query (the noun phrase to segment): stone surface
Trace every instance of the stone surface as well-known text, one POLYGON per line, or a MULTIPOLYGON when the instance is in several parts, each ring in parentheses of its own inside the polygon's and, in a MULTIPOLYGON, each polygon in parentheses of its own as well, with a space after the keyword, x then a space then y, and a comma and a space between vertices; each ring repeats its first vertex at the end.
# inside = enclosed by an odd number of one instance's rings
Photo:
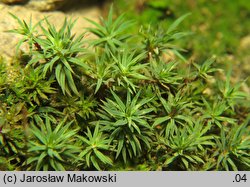
POLYGON ((28 1, 26 0, 0 0, 0 2, 8 4, 20 3, 24 3, 28 1))
POLYGON ((70 1, 68 0, 30 0, 27 5, 27 6, 35 9, 41 11, 46 11, 55 10, 60 8, 68 2, 70 1))
MULTIPOLYGON (((70 2, 70 0, 0 0, 0 2, 8 4, 17 4, 21 3, 23 4, 28 3, 25 6, 36 9, 37 10, 46 11, 59 9, 60 8, 68 2, 70 2)), ((73 0, 72 2, 76 1, 77 0, 73 0)))
MULTIPOLYGON (((10 12, 16 15, 21 19, 23 19, 28 22, 32 14, 32 23, 36 23, 45 17, 49 16, 49 20, 57 27, 60 27, 63 22, 65 17, 69 17, 74 19, 78 18, 76 25, 73 29, 73 33, 79 34, 83 32, 85 28, 92 25, 84 19, 84 17, 89 18, 97 22, 100 14, 100 10, 95 6, 83 8, 76 10, 71 10, 66 13, 57 11, 51 12, 41 12, 29 9, 29 8, 21 6, 9 6, 0 4, 0 55, 7 59, 7 62, 15 56, 15 49, 17 44, 21 37, 16 34, 5 32, 8 30, 18 28, 18 23, 9 15, 9 11, 10 12)), ((24 45, 20 50, 26 50, 24 45)))
POLYGON ((17 4, 22 5, 26 7, 41 11, 51 11, 66 8, 66 9, 72 5, 73 4, 81 5, 84 4, 100 3, 104 0, 0 0, 0 3, 11 5, 13 5, 17 4))

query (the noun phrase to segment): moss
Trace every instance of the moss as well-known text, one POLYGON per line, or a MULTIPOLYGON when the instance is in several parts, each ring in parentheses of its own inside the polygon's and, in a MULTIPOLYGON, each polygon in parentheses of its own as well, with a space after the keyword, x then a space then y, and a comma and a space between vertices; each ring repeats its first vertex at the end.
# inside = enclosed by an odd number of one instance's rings
MULTIPOLYGON (((224 72, 217 66, 215 57, 206 60, 193 62, 186 59, 182 49, 178 45, 185 37, 190 41, 194 41, 189 32, 180 31, 181 26, 193 16, 187 14, 180 17, 166 27, 161 30, 154 27, 141 27, 136 37, 131 29, 133 22, 127 21, 123 15, 113 19, 113 9, 111 8, 107 18, 98 23, 88 20, 94 27, 86 29, 97 37, 91 40, 85 41, 82 34, 78 39, 71 32, 73 21, 65 20, 63 26, 58 29, 45 19, 48 28, 41 25, 42 33, 37 35, 30 35, 30 31, 34 29, 27 26, 24 21, 13 15, 20 25, 19 29, 11 30, 16 34, 21 34, 30 45, 29 57, 24 65, 20 67, 19 76, 9 84, 3 86, 4 97, 1 97, 0 126, 0 157, 14 158, 15 162, 12 167, 19 167, 23 170, 121 170, 204 170, 235 170, 250 169, 250 156, 249 106, 245 106, 242 102, 249 101, 249 96, 241 90, 242 82, 231 83, 232 71, 224 72), (81 45, 85 42, 89 45, 81 45)), ((164 3, 150 6, 165 6, 164 3)), ((5 169, 12 168, 6 165, 5 169)))

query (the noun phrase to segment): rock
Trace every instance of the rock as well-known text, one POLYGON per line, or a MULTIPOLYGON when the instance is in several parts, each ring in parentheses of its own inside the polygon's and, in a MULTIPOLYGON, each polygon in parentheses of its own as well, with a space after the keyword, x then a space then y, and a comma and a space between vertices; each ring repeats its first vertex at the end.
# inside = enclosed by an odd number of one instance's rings
POLYGON ((66 9, 70 7, 72 6, 70 5, 77 5, 75 6, 86 4, 84 5, 88 5, 94 3, 99 3, 103 1, 104 0, 91 0, 93 1, 85 0, 0 0, 0 3, 3 3, 11 5, 14 4, 21 4, 26 7, 41 11, 52 11, 62 9, 66 9))
MULTIPOLYGON (((72 12, 70 11, 66 13, 57 11, 51 12, 41 12, 34 10, 32 10, 26 7, 20 6, 8 6, 0 3, 0 55, 7 59, 6 61, 10 63, 13 58, 16 54, 16 46, 18 42, 22 36, 16 34, 5 32, 12 29, 18 28, 17 21, 12 18, 9 14, 9 12, 13 13, 21 19, 25 19, 28 23, 32 14, 32 23, 34 24, 36 23, 45 17, 48 17, 49 21, 57 27, 57 28, 61 26, 63 22, 65 17, 69 17, 73 19, 77 19, 78 18, 77 22, 74 27, 72 33, 78 34, 84 32, 84 28, 88 27, 92 25, 83 18, 85 17, 97 21, 100 14, 100 10, 95 6, 84 8, 80 8, 82 9, 72 12)), ((21 50, 26 51, 25 46, 22 46, 21 50)), ((89 38, 92 35, 88 35, 89 38)))
POLYGON ((28 1, 26 0, 0 0, 0 2, 8 4, 12 4, 21 3, 25 3, 28 1))
POLYGON ((36 10, 43 11, 47 11, 56 10, 60 8, 68 2, 70 2, 70 0, 0 0, 0 2, 7 4, 18 4, 23 3, 21 4, 28 3, 25 6, 36 9, 36 10))
POLYGON ((27 5, 27 6, 35 9, 41 11, 47 11, 56 10, 60 8, 68 2, 70 1, 68 0, 30 0, 28 4, 27 5))

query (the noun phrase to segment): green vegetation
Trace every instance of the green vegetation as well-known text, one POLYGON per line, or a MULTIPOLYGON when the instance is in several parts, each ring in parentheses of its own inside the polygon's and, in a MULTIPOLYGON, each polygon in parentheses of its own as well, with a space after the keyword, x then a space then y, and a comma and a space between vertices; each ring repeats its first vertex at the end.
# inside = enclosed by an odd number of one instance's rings
POLYGON ((76 36, 71 31, 76 21, 66 19, 61 28, 57 29, 45 18, 33 27, 32 21, 28 24, 14 15, 11 16, 18 21, 20 27, 10 32, 23 35, 20 45, 27 42, 31 50, 26 54, 25 63, 20 63, 17 68, 18 74, 16 78, 6 81, 6 66, 0 65, 0 170, 195 170, 250 170, 250 147, 249 106, 243 103, 249 102, 249 96, 241 90, 242 81, 234 85, 230 80, 231 71, 225 72, 217 67, 214 58, 196 62, 191 61, 183 54, 184 50, 178 44, 183 40, 193 41, 191 33, 181 31, 185 22, 189 20, 193 15, 185 14, 159 30, 152 26, 142 26, 135 35, 132 28, 136 28, 135 23, 126 20, 124 15, 114 18, 112 7, 106 20, 102 19, 100 24, 89 20, 95 27, 86 29, 97 37, 88 41, 84 39, 83 34, 76 36))
POLYGON ((32 165, 26 169, 31 170, 42 170, 46 171, 51 170, 59 170, 63 171, 67 165, 70 165, 69 170, 74 165, 74 160, 77 159, 77 155, 80 151, 80 147, 76 146, 75 143, 76 139, 76 135, 78 130, 77 128, 69 129, 73 121, 65 124, 66 119, 62 119, 58 124, 54 125, 56 129, 52 129, 52 121, 47 115, 45 120, 39 117, 35 118, 36 126, 32 120, 30 126, 31 135, 34 135, 30 139, 28 146, 29 147, 27 156, 29 157, 24 165, 32 165))
MULTIPOLYGON (((193 32, 192 36, 184 38, 178 41, 178 45, 187 50, 181 54, 185 57, 198 62, 203 61, 214 55, 217 57, 217 66, 228 70, 232 65, 234 70, 233 75, 238 80, 246 78, 249 74, 249 56, 248 47, 244 44, 249 36, 250 30, 249 16, 250 8, 250 4, 248 0, 227 1, 227 0, 163 0, 132 0, 128 1, 124 0, 111 0, 116 8, 116 13, 119 14, 125 11, 128 19, 135 19, 139 24, 134 27, 135 32, 140 25, 146 25, 150 24, 153 27, 159 29, 162 27, 166 30, 168 28, 169 24, 179 17, 189 12, 191 13, 187 21, 183 22, 181 25, 182 30, 184 31, 188 30, 193 32)), ((248 79, 247 83, 250 84, 250 80, 248 79)))

